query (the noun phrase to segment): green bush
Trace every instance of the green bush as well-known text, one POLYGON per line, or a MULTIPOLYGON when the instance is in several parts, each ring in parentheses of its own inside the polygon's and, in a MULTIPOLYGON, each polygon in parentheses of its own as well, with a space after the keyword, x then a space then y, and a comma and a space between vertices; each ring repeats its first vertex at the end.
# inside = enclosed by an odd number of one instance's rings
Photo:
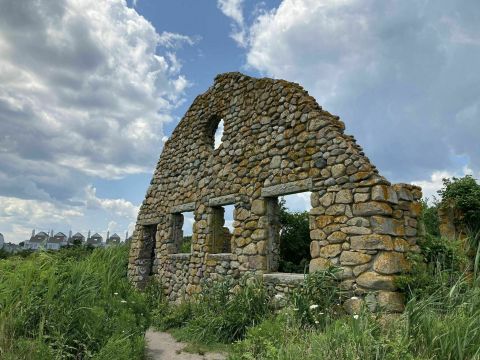
POLYGON ((454 284, 463 273, 468 266, 468 259, 462 246, 459 242, 426 234, 423 238, 418 238, 418 244, 421 250, 421 254, 410 253, 406 255, 410 261, 411 265, 409 273, 397 277, 396 282, 398 287, 405 292, 408 298, 429 296, 434 293, 440 288, 447 289, 454 284))
POLYGON ((300 322, 296 321, 295 310, 287 309, 277 316, 269 318, 257 326, 248 329, 245 339, 233 345, 230 360, 245 360, 262 359, 266 360, 295 359, 309 360, 334 359, 350 360, 364 359, 387 360, 402 359, 480 359, 480 290, 478 283, 469 281, 459 274, 449 287, 439 282, 429 295, 412 299, 408 302, 404 313, 395 315, 363 313, 357 316, 344 315, 340 317, 326 313, 328 326, 318 328, 312 327, 302 327, 300 322))
POLYGON ((339 289, 339 284, 338 277, 341 270, 334 267, 332 267, 324 271, 316 271, 305 276, 305 279, 301 286, 294 290, 290 299, 292 305, 295 310, 295 316, 303 326, 325 327, 329 319, 341 314, 342 310, 341 304, 345 298, 345 294, 339 289))
POLYGON ((128 249, 122 246, 105 249, 97 249, 92 252, 80 248, 74 249, 63 249, 57 252, 38 252, 24 259, 14 257, 0 261, 0 358, 39 359, 48 358, 69 359, 87 359, 112 353, 114 348, 124 349, 129 359, 141 358, 143 353, 143 334, 149 322, 144 295, 134 291, 127 280, 126 273, 128 258, 128 249))
POLYGON ((422 203, 422 209, 421 216, 419 220, 422 221, 425 226, 425 233, 434 236, 440 236, 439 224, 438 209, 439 204, 436 200, 431 207, 425 199, 422 203))
POLYGON ((153 310, 153 325, 162 330, 179 327, 184 327, 183 332, 187 339, 205 343, 223 342, 228 343, 243 337, 247 328, 261 322, 269 312, 267 292, 263 284, 253 277, 244 277, 237 282, 230 280, 205 282, 202 287, 202 292, 195 297, 178 305, 170 305, 166 303, 159 304, 157 308, 153 310))
POLYGON ((452 201, 455 207, 460 210, 462 217, 459 221, 472 233, 477 233, 480 229, 480 186, 471 175, 467 175, 462 178, 443 179, 443 188, 438 192, 442 197, 442 201, 441 206, 447 202, 452 201))
POLYGON ((307 211, 290 213, 286 209, 284 199, 280 203, 279 220, 281 229, 280 234, 280 256, 279 271, 284 272, 304 273, 308 270, 308 266, 310 259, 310 242, 309 215, 307 211))

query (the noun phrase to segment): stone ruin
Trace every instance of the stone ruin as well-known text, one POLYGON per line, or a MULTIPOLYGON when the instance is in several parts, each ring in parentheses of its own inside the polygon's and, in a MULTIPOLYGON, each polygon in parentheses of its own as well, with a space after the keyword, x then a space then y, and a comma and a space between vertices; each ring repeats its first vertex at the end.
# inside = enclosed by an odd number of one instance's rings
POLYGON ((298 84, 266 78, 256 79, 237 72, 218 75, 210 88, 196 98, 165 145, 139 213, 130 249, 128 273, 131 281, 142 289, 151 277, 157 277, 170 301, 177 301, 200 291, 204 279, 237 278, 247 273, 263 277, 266 286, 275 293, 287 293, 303 279, 303 275, 278 273, 279 249, 278 198, 284 195, 311 191, 310 230, 310 273, 333 265, 341 268, 339 286, 354 296, 345 305, 351 309, 359 306, 366 296, 370 307, 380 307, 390 311, 402 311, 403 305, 402 294, 396 291, 395 277, 409 268, 406 253, 419 251, 416 241, 418 219, 421 209, 421 188, 407 184, 392 184, 379 174, 353 137, 344 133, 345 125, 339 118, 326 111, 298 84), (181 253, 183 212, 193 211, 195 220, 190 253, 181 253), (233 233, 224 230, 224 207, 234 205, 233 233), (225 122, 222 144, 214 149, 214 134, 221 119, 225 122))

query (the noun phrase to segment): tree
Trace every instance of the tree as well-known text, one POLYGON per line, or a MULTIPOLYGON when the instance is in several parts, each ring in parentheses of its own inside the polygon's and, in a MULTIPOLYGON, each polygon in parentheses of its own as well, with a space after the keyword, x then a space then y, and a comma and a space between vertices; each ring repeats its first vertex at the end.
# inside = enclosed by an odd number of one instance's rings
POLYGON ((279 206, 280 238, 280 258, 279 271, 286 272, 294 272, 303 273, 310 259, 310 242, 309 219, 309 215, 307 211, 290 213, 285 206, 285 200, 281 199, 279 206))
POLYGON ((443 179, 443 188, 437 192, 442 196, 441 206, 451 203, 460 211, 461 217, 456 220, 468 230, 474 233, 480 232, 480 186, 471 175, 467 175, 462 178, 453 177, 452 179, 443 179))

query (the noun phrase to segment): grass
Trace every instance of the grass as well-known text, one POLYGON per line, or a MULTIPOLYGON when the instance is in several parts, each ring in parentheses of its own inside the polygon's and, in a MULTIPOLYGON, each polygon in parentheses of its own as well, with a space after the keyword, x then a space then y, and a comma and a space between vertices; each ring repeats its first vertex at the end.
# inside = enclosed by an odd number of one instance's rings
POLYGON ((56 252, 40 252, 32 254, 26 258, 12 257, 0 261, 0 359, 137 359, 142 358, 144 350, 143 334, 149 323, 148 311, 144 295, 132 289, 126 277, 126 270, 128 249, 124 246, 90 251, 82 248, 66 249, 56 252))
POLYGON ((480 280, 470 269, 478 268, 480 250, 476 251, 473 267, 460 247, 447 240, 436 237, 427 237, 421 244, 423 253, 421 257, 413 258, 412 273, 401 278, 399 284, 407 294, 406 311, 402 314, 371 313, 365 310, 358 316, 347 315, 338 304, 345 299, 345 294, 338 290, 336 269, 309 274, 304 283, 290 298, 288 305, 279 312, 269 306, 269 300, 262 283, 245 277, 240 287, 230 281, 204 284, 203 291, 199 296, 179 305, 170 305, 160 300, 152 313, 153 324, 158 328, 172 332, 177 339, 190 343, 189 350, 198 353, 217 351, 228 352, 229 359, 237 360, 276 359, 344 359, 348 360, 365 359, 413 359, 417 360, 438 359, 466 360, 480 359, 480 280))

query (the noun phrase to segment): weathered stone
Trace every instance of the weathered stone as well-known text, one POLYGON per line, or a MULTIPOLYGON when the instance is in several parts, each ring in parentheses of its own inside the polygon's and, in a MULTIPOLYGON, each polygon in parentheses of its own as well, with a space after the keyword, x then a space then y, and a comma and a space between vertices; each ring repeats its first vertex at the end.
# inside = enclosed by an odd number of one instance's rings
POLYGON ((402 221, 390 218, 378 216, 372 216, 370 221, 372 228, 375 233, 382 234, 387 234, 397 236, 401 236, 405 235, 405 229, 404 225, 402 221))
POLYGON ((372 188, 372 200, 377 201, 384 201, 396 204, 398 203, 397 193, 395 191, 392 187, 385 185, 377 185, 372 188))
POLYGON ((386 203, 370 201, 371 202, 357 203, 353 204, 353 215, 358 216, 384 215, 391 215, 393 211, 391 207, 386 203))
POLYGON ((369 228, 365 227, 355 226, 348 226, 342 228, 341 231, 347 234, 354 235, 366 235, 372 233, 372 232, 369 228))
POLYGON ((333 202, 334 198, 334 194, 330 192, 328 192, 321 197, 320 197, 319 201, 321 205, 325 207, 329 207, 333 202))
POLYGON ((311 260, 309 266, 309 273, 312 273, 316 271, 320 271, 328 269, 331 265, 332 265, 330 260, 320 257, 311 260))
POLYGON ((353 199, 352 194, 350 190, 341 190, 336 194, 335 201, 336 203, 347 204, 352 203, 353 201, 353 199))
POLYGON ((369 200, 370 199, 370 195, 367 193, 356 193, 354 196, 354 202, 357 203, 365 202, 369 200))
POLYGON ((400 273, 405 271, 409 269, 409 264, 402 253, 392 252, 380 252, 377 256, 374 262, 373 269, 377 272, 383 274, 391 274, 400 273))
POLYGON ((315 230, 310 231, 310 238, 313 240, 322 240, 326 239, 326 235, 325 232, 319 229, 315 229, 315 230))
POLYGON ((328 236, 327 239, 330 243, 341 243, 345 241, 347 237, 347 236, 344 232, 340 231, 335 231, 328 236))
POLYGON ((403 312, 405 307, 405 298, 403 294, 398 292, 384 291, 380 291, 377 295, 377 299, 378 305, 381 309, 387 312, 403 312))
POLYGON ((353 273, 355 277, 357 277, 362 273, 368 270, 370 270, 371 266, 371 264, 367 263, 365 264, 359 265, 354 267, 353 269, 353 273))
POLYGON ((320 256, 320 245, 318 241, 311 241, 310 244, 310 253, 312 258, 316 258, 320 256))
POLYGON ((356 314, 360 314, 364 305, 364 300, 360 298, 356 297, 351 297, 353 298, 347 299, 344 303, 344 308, 347 313, 352 315, 356 314))
POLYGON ((371 260, 371 256, 367 254, 364 254, 359 252, 347 251, 343 251, 340 257, 340 263, 343 265, 358 265, 362 264, 367 263, 371 260))
POLYGON ((341 176, 345 175, 346 168, 345 167, 343 164, 337 164, 333 166, 332 165, 331 173, 332 171, 332 176, 335 178, 341 177, 341 176))
POLYGON ((320 255, 321 257, 330 258, 337 256, 341 251, 341 245, 339 244, 330 244, 332 245, 327 245, 321 248, 320 251, 320 255))
POLYGON ((327 215, 334 215, 332 216, 340 215, 344 213, 345 213, 345 209, 346 209, 344 204, 335 204, 328 207, 325 213, 327 215))
POLYGON ((370 272, 365 272, 360 275, 357 279, 357 284, 363 287, 368 289, 381 290, 385 290, 394 291, 396 288, 394 281, 394 276, 381 275, 372 271, 368 271, 370 272))
POLYGON ((264 215, 266 212, 266 202, 263 200, 259 199, 252 201, 252 205, 251 210, 254 214, 259 215, 264 215))
POLYGON ((315 221, 318 227, 323 228, 328 225, 334 222, 334 218, 333 216, 325 215, 321 215, 323 216, 318 216, 315 221))
POLYGON ((394 240, 394 250, 400 252, 406 252, 409 250, 409 246, 408 242, 405 239, 397 238, 395 239, 394 240))
POLYGON ((387 235, 371 234, 370 235, 352 236, 351 239, 351 246, 352 250, 393 250, 393 243, 391 237, 387 235))

